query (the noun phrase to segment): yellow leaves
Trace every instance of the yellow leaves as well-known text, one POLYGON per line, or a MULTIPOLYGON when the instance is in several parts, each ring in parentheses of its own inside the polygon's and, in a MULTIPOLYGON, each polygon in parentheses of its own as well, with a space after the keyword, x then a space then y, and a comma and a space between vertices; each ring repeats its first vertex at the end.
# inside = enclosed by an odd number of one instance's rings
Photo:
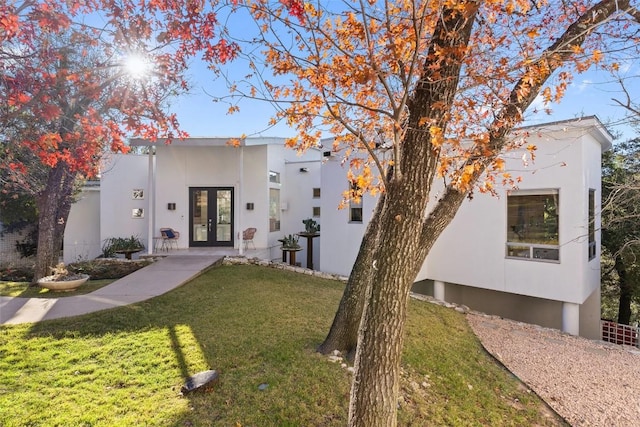
POLYGON ((552 92, 550 88, 546 86, 542 92, 542 95, 545 105, 551 102, 552 100, 552 92))
POLYGON ((592 56, 593 61, 597 64, 598 63, 602 61, 604 57, 603 53, 599 50, 597 49, 593 51, 592 56))
POLYGON ((431 143, 434 147, 438 148, 442 145, 444 141, 443 129, 437 126, 430 126, 429 130, 431 137, 431 143))
POLYGON ((492 166, 494 170, 496 170, 500 171, 504 170, 505 165, 505 161, 501 158, 496 158, 498 159, 495 159, 492 166))
POLYGON ((529 144, 526 148, 529 153, 531 160, 531 161, 535 161, 535 151, 537 150, 537 146, 533 145, 534 144, 529 144))
POLYGON ((240 147, 242 144, 242 142, 246 137, 245 133, 244 135, 243 133, 240 137, 236 138, 231 138, 227 141, 226 145, 234 147, 240 147))
POLYGON ((571 45, 572 52, 577 55, 582 54, 584 50, 581 45, 571 45))
POLYGON ((474 175, 476 171, 477 165, 473 164, 472 165, 468 165, 464 167, 462 173, 459 178, 458 184, 461 189, 469 189, 469 188, 473 181, 474 175))
POLYGON ((532 39, 536 38, 539 34, 539 30, 536 28, 530 28, 527 33, 528 37, 532 39))
POLYGON ((298 141, 296 137, 285 138, 285 146, 289 148, 293 148, 297 146, 298 141))

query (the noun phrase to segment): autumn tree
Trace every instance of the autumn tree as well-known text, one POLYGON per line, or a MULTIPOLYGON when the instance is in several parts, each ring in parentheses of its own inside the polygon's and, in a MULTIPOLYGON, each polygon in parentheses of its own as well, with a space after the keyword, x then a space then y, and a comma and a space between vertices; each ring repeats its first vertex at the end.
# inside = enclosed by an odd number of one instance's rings
POLYGON ((106 150, 127 152, 126 137, 137 136, 149 139, 183 137, 175 116, 164 109, 166 98, 187 89, 184 74, 188 59, 197 53, 216 63, 233 57, 236 47, 215 35, 216 15, 210 11, 204 11, 201 2, 149 2, 99 0, 87 1, 75 0, 8 1, 0 5, 0 93, 5 102, 0 108, 0 137, 2 146, 3 190, 35 195, 37 203, 39 223, 38 249, 34 281, 48 274, 49 267, 57 263, 66 223, 77 179, 95 176, 102 153, 106 150), (146 73, 135 78, 130 71, 132 60, 147 67, 146 73), (190 36, 193 32, 207 37, 198 41, 190 36))
POLYGON ((436 239, 453 218, 463 200, 476 192, 496 192, 496 185, 513 185, 513 178, 503 171, 502 151, 526 145, 526 134, 515 131, 527 109, 539 95, 546 102, 560 100, 574 73, 596 66, 616 71, 619 61, 637 57, 639 13, 628 0, 552 2, 510 1, 374 1, 310 2, 287 0, 278 5, 266 1, 250 0, 245 4, 260 29, 250 42, 262 44, 265 57, 247 54, 253 73, 233 88, 272 101, 281 109, 275 120, 284 119, 297 129, 297 135, 286 143, 300 150, 317 146, 323 131, 335 135, 332 149, 350 166, 349 179, 356 183, 344 198, 360 198, 366 191, 381 195, 364 237, 334 322, 321 350, 355 351, 355 371, 348 418, 351 426, 395 426, 399 379, 399 369, 409 289, 436 239), (434 194, 435 181, 442 180, 445 188, 434 194))
MULTIPOLYGON (((636 138, 615 144, 613 150, 605 154, 603 162, 602 183, 603 198, 602 219, 602 244, 604 251, 604 255, 612 259, 612 266, 603 270, 602 274, 604 283, 611 281, 615 282, 617 298, 617 323, 630 324, 633 315, 632 308, 632 302, 640 302, 640 140, 636 138)), ((603 290, 603 302, 606 295, 603 290)))

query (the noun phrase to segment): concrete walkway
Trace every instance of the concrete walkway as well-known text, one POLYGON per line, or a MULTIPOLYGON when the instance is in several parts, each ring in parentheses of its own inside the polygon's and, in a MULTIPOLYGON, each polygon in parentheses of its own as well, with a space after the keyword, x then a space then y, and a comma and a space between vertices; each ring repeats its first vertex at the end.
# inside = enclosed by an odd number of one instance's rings
POLYGON ((216 256, 173 255, 161 259, 131 274, 89 294, 57 298, 34 298, 0 297, 0 324, 11 324, 30 323, 52 319, 75 316, 98 311, 123 306, 145 300, 165 293, 180 286, 197 276, 220 260, 223 256, 216 256))

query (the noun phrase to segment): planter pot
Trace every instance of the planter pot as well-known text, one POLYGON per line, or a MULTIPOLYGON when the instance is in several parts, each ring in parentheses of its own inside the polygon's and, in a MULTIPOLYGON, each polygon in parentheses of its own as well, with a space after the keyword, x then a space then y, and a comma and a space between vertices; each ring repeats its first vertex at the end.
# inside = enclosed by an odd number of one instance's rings
POLYGON ((56 276, 47 276, 37 281, 39 286, 53 291, 59 291, 66 292, 75 290, 83 284, 89 279, 89 275, 85 274, 76 274, 72 276, 71 275, 70 280, 61 280, 54 277, 56 276))

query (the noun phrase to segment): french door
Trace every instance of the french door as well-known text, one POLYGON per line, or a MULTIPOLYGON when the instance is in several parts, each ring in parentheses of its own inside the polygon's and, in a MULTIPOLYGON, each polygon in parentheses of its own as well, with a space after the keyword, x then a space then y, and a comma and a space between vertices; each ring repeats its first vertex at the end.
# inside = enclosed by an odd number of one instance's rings
POLYGON ((193 247, 220 246, 234 246, 234 241, 233 237, 234 233, 233 187, 189 187, 189 194, 190 214, 189 244, 193 247))

